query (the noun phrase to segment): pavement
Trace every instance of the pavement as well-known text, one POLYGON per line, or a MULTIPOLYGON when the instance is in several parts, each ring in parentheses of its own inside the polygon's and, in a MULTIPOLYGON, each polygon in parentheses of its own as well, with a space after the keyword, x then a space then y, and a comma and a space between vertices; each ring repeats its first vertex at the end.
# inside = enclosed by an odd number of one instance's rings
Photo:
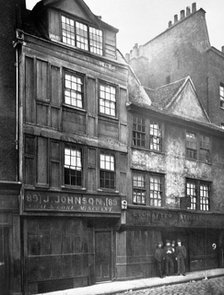
POLYGON ((40 293, 46 295, 96 295, 115 294, 132 290, 139 290, 149 288, 153 288, 158 287, 195 281, 217 277, 224 276, 224 268, 219 268, 217 269, 205 270, 186 273, 186 276, 169 276, 164 278, 154 277, 135 280, 117 281, 101 283, 98 283, 94 285, 85 287, 70 289, 58 291, 45 293, 40 293))

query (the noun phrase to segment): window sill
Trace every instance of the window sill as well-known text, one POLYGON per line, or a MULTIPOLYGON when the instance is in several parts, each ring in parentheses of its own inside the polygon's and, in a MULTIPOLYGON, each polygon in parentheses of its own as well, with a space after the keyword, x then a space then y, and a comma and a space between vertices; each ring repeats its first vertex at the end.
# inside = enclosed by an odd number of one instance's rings
POLYGON ((115 117, 107 115, 100 113, 99 114, 99 118, 106 121, 109 120, 116 122, 120 121, 119 120, 118 117, 115 117))
POLYGON ((132 145, 131 148, 134 149, 146 151, 152 153, 158 154, 165 155, 165 152, 162 151, 152 150, 148 148, 142 147, 140 147, 132 145))
POLYGON ((72 190, 81 191, 85 191, 88 190, 84 187, 77 186, 67 185, 62 185, 61 188, 63 190, 72 190))
POLYGON ((99 192, 106 193, 110 193, 119 194, 119 191, 114 189, 99 188, 96 190, 99 192))
POLYGON ((72 111, 76 111, 84 113, 88 112, 85 110, 86 109, 76 107, 68 104, 63 103, 62 105, 64 109, 65 108, 66 108, 72 111))
POLYGON ((201 160, 188 158, 185 158, 186 160, 191 161, 198 163, 204 163, 202 164, 212 165, 212 162, 206 162, 201 160))

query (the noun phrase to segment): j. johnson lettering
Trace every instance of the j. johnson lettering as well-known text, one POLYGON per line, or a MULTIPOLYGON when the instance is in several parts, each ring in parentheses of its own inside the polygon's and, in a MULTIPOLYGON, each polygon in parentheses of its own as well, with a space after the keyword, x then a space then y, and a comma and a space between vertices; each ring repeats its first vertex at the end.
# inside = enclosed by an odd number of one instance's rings
POLYGON ((54 193, 52 192, 48 193, 44 192, 38 193, 29 191, 25 193, 24 202, 24 209, 29 211, 30 210, 46 210, 69 211, 91 212, 114 213, 120 213, 120 200, 118 196, 112 197, 96 196, 92 196, 74 195, 54 193))

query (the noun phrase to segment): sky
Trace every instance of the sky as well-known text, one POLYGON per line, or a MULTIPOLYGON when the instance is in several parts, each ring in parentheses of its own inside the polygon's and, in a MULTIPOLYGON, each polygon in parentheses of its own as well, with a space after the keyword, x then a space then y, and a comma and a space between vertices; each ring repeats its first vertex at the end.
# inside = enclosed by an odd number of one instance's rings
MULTIPOLYGON (((136 42, 140 45, 144 44, 168 28, 168 21, 173 20, 174 14, 180 14, 180 10, 185 9, 189 5, 191 8, 192 2, 197 2, 197 9, 202 8, 206 11, 206 18, 211 45, 220 50, 222 45, 224 45, 224 35, 222 31, 224 27, 224 19, 223 15, 224 7, 224 0, 158 0, 84 0, 94 14, 102 16, 102 20, 119 29, 117 37, 117 46, 121 51, 124 54, 130 51, 136 42)), ((38 1, 36 0, 26 0, 27 9, 31 9, 38 1)))

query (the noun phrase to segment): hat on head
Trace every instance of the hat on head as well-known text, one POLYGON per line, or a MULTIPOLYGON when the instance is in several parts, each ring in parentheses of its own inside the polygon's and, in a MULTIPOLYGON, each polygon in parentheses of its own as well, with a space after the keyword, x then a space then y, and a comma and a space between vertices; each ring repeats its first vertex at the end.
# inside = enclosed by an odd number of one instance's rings
POLYGON ((170 240, 166 240, 166 243, 170 243, 170 240))
POLYGON ((177 242, 181 242, 181 240, 179 239, 177 239, 177 242))
POLYGON ((160 243, 162 246, 163 242, 161 241, 160 240, 157 244, 159 245, 160 243))

